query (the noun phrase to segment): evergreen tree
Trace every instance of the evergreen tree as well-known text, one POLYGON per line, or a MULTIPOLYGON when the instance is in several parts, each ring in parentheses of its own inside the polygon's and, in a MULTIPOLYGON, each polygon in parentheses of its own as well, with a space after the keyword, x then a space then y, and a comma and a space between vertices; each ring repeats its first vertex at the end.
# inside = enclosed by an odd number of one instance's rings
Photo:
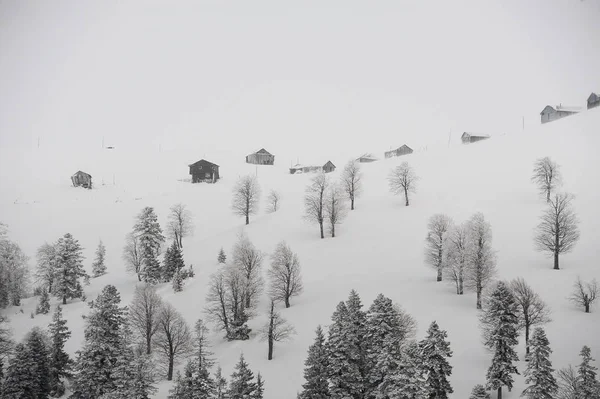
POLYGON ((174 292, 181 292, 183 289, 183 271, 179 270, 177 270, 173 278, 172 285, 174 292))
POLYGON ((390 335, 384 343, 385 347, 391 351, 383 355, 378 367, 384 367, 387 371, 383 380, 377 389, 377 394, 384 398, 411 399, 429 398, 429 392, 422 365, 423 363, 417 343, 412 342, 405 346, 404 350, 400 350, 398 339, 390 335))
POLYGON ((363 398, 367 388, 366 349, 366 315, 362 310, 362 305, 358 294, 352 290, 346 303, 340 303, 332 317, 333 322, 329 330, 329 337, 327 345, 329 356, 329 366, 330 392, 333 397, 363 398))
POLYGON ((25 339, 27 351, 33 363, 33 368, 32 372, 35 378, 34 380, 37 393, 36 395, 36 399, 48 398, 50 391, 49 381, 50 377, 49 372, 49 362, 48 349, 46 343, 47 337, 43 331, 38 327, 34 327, 30 332, 25 339))
POLYGON ((58 305, 49 326, 50 340, 51 341, 49 358, 50 380, 50 392, 52 397, 59 397, 64 394, 65 388, 62 380, 71 376, 72 361, 69 356, 64 350, 65 341, 72 335, 66 325, 66 320, 62 318, 62 308, 58 305))
POLYGON ((143 266, 142 275, 144 281, 153 284, 158 283, 161 278, 160 264, 157 258, 162 244, 165 240, 159 223, 156 215, 152 207, 145 207, 137 217, 137 221, 134 227, 134 233, 140 245, 143 266))
POLYGON ((428 329, 426 338, 419 343, 424 368, 427 373, 427 383, 430 393, 430 398, 434 399, 447 399, 453 390, 447 378, 452 374, 452 367, 446 358, 452 357, 452 352, 450 348, 450 343, 446 340, 447 336, 447 332, 439 329, 438 325, 434 320, 428 329))
POLYGON ((62 299, 63 305, 66 304, 68 299, 77 298, 81 298, 83 292, 80 279, 88 275, 83 268, 83 250, 78 241, 71 236, 72 235, 68 233, 59 239, 56 245, 56 252, 55 285, 53 289, 54 295, 62 299))
POLYGON ((182 252, 177 243, 174 241, 171 247, 167 249, 164 260, 163 275, 163 280, 167 282, 171 281, 177 273, 182 271, 185 266, 183 258, 182 252))
POLYGON ((256 386, 256 390, 254 394, 252 395, 252 399, 263 399, 264 391, 264 381, 260 373, 258 373, 257 376, 256 386))
POLYGON ((599 389, 596 370, 598 368, 589 363, 595 361, 591 356, 591 352, 589 346, 584 346, 581 351, 580 354, 582 361, 578 368, 578 394, 577 399, 595 399, 599 389))
POLYGON ((243 355, 240 355, 240 361, 235 365, 235 370, 231 375, 229 392, 228 393, 230 399, 252 399, 257 388, 255 382, 253 381, 254 377, 253 372, 249 369, 248 365, 245 361, 243 355))
POLYGON ((534 330, 529 346, 530 352, 526 356, 528 363, 524 374, 526 378, 524 383, 529 384, 520 396, 524 396, 530 399, 553 399, 558 389, 557 383, 553 375, 552 365, 549 359, 550 354, 552 351, 549 346, 549 342, 543 329, 539 327, 534 330))
POLYGON ((2 358, 0 358, 0 396, 2 393, 3 389, 4 371, 4 363, 2 358))
POLYGON ((9 362, 4 383, 4 388, 2 398, 7 399, 37 398, 39 388, 36 383, 36 377, 34 373, 35 367, 34 361, 30 354, 28 348, 22 343, 18 343, 14 349, 13 356, 9 362))
POLYGON ((322 328, 318 325, 316 332, 315 342, 309 347, 306 362, 305 360, 304 378, 306 382, 302 385, 304 390, 299 394, 299 399, 325 399, 331 397, 327 378, 328 361, 325 338, 322 328))
POLYGON ((157 391, 155 384, 156 378, 156 372, 152 357, 146 354, 144 348, 139 347, 134 350, 127 348, 117 362, 117 366, 115 372, 115 378, 117 386, 116 392, 120 399, 128 399, 132 398, 139 399, 148 399, 154 395, 157 391))
POLYGON ((226 255, 223 248, 221 248, 218 255, 218 263, 220 264, 224 264, 226 261, 226 255))
POLYGON ((36 314, 46 314, 49 312, 50 308, 50 300, 48 291, 46 287, 43 287, 42 290, 39 301, 38 305, 36 308, 36 314))
POLYGON ((98 277, 106 274, 106 267, 105 263, 106 249, 101 240, 100 241, 95 253, 95 259, 92 265, 92 273, 93 277, 98 277))
POLYGON ((114 286, 108 284, 93 303, 91 312, 87 319, 84 335, 85 343, 81 351, 79 351, 76 366, 76 374, 74 380, 74 387, 73 399, 99 397, 106 393, 110 393, 116 390, 115 366, 127 349, 126 338, 128 331, 125 327, 126 307, 119 307, 120 301, 120 295, 114 286))
POLYGON ((490 399, 490 395, 486 392, 485 388, 483 385, 477 384, 473 389, 471 395, 468 399, 490 399))
POLYGON ((185 397, 185 388, 181 374, 178 370, 177 372, 175 382, 172 388, 169 390, 169 394, 168 399, 181 399, 185 397))
POLYGON ((228 399, 227 390, 227 382, 226 378, 222 375, 222 370, 220 366, 216 370, 214 379, 215 383, 215 399, 228 399))
POLYGON ((512 363, 519 360, 514 348, 518 343, 518 305, 511 291, 504 282, 499 282, 492 294, 484 318, 491 321, 492 325, 485 343, 488 347, 494 351, 492 363, 487 372, 487 389, 498 391, 498 399, 502 399, 502 387, 507 385, 509 392, 512 388, 513 382, 512 374, 519 374, 517 368, 512 363))

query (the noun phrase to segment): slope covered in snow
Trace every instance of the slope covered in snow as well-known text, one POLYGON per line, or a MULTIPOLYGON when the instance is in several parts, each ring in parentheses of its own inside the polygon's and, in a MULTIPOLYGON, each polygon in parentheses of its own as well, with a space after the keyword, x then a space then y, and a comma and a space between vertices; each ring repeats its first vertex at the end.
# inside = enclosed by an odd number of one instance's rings
MULTIPOLYGON (((481 343, 474 293, 457 296, 451 283, 436 283, 434 271, 425 266, 423 252, 427 220, 433 213, 446 213, 458 223, 481 211, 491 224, 500 279, 524 277, 551 307, 553 321, 545 327, 554 352, 552 356, 555 369, 579 362, 578 354, 583 344, 592 346, 592 356, 600 360, 600 308, 587 315, 567 300, 575 278, 599 278, 597 237, 600 232, 599 196, 600 164, 594 149, 600 147, 600 110, 593 110, 542 126, 465 146, 458 143, 363 165, 364 193, 341 226, 335 239, 319 239, 318 227, 303 221, 303 192, 313 174, 288 175, 288 160, 297 154, 277 154, 275 167, 245 165, 243 153, 214 152, 201 146, 150 152, 121 150, 73 151, 35 149, 28 153, 1 153, 0 169, 13 171, 2 176, 0 198, 0 220, 8 224, 10 237, 20 244, 35 265, 34 255, 37 247, 69 232, 84 245, 88 272, 99 238, 106 244, 108 274, 93 281, 86 289, 87 298, 95 298, 105 284, 115 284, 125 304, 129 303, 137 278, 127 274, 120 258, 125 236, 132 228, 135 215, 145 206, 155 207, 163 226, 170 206, 179 202, 187 205, 194 215, 195 235, 184 240, 185 263, 194 265, 196 277, 187 283, 183 292, 175 294, 167 283, 158 291, 184 315, 190 324, 203 315, 208 276, 219 267, 215 259, 221 246, 229 253, 239 231, 244 229, 257 247, 268 254, 284 239, 300 257, 306 291, 282 312, 298 331, 292 341, 276 344, 274 360, 266 361, 267 345, 254 335, 245 342, 226 342, 218 332, 211 336, 212 351, 228 376, 242 351, 253 370, 266 377, 266 399, 294 398, 302 383, 303 363, 317 324, 327 326, 336 304, 356 288, 366 309, 379 292, 390 297, 418 320, 418 336, 420 340, 432 319, 447 331, 452 348, 454 398, 466 398, 474 384, 483 383, 491 358, 481 343), (565 190, 576 195, 574 206, 580 218, 581 239, 572 253, 562 257, 562 271, 553 271, 551 260, 533 249, 533 230, 545 205, 530 180, 533 161, 541 156, 552 156, 562 167, 565 190), (263 206, 247 228, 230 210, 231 189, 238 175, 257 174, 263 193, 263 206), (389 193, 387 181, 389 170, 407 160, 421 179, 410 206, 405 207, 402 199, 389 193), (222 181, 214 185, 188 183, 187 165, 203 157, 220 165, 222 181), (93 175, 95 187, 92 191, 72 187, 68 176, 80 169, 93 175), (282 194, 281 210, 271 214, 264 212, 264 199, 271 188, 282 194)), ((29 317, 37 298, 25 299, 22 314, 15 306, 7 309, 16 340, 21 338, 34 325, 46 326, 51 316, 29 317)), ((72 354, 80 347, 83 337, 83 318, 89 308, 77 300, 63 308, 73 334, 66 347, 72 354)), ((329 178, 337 179, 350 153, 331 160, 339 167, 329 178)), ((524 386, 524 377, 517 376, 514 390, 505 397, 518 398, 524 386)), ((255 333, 264 321, 264 313, 248 323, 255 333)), ((520 358, 519 371, 524 371, 524 344, 522 338, 518 350, 520 358)), ((170 384, 162 381, 157 398, 166 397, 170 384)), ((263 296, 260 308, 266 311, 267 299, 263 296)))

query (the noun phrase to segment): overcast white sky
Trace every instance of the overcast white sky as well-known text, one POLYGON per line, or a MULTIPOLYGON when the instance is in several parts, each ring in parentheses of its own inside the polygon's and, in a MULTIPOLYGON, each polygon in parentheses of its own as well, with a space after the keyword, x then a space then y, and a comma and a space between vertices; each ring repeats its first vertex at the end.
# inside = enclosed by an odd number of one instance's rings
POLYGON ((4 149, 20 146, 34 147, 39 136, 43 146, 101 145, 103 135, 107 145, 175 148, 196 146, 203 155, 226 147, 244 154, 258 147, 308 158, 331 155, 341 147, 351 152, 382 151, 406 142, 416 148, 447 139, 450 132, 456 140, 462 130, 494 134, 517 132, 525 115, 527 124, 539 123, 538 113, 547 104, 583 105, 591 91, 600 91, 600 0, 540 0, 340 1, 235 1, 47 1, 0 0, 0 146, 4 149))

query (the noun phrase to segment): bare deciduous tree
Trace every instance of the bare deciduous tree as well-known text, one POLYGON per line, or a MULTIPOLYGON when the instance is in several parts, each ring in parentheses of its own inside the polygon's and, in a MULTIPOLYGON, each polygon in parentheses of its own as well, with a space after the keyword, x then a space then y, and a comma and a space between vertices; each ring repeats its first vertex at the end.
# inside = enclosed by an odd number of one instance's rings
POLYGON ((269 317, 266 324, 261 328, 260 332, 261 340, 268 342, 268 360, 272 360, 273 356, 274 342, 280 342, 289 339, 291 335, 296 334, 294 327, 287 322, 274 307, 274 301, 272 300, 270 304, 269 317))
POLYGON ((355 199, 361 195, 362 191, 362 175, 360 165, 361 164, 351 159, 344 168, 341 179, 344 191, 346 192, 350 201, 350 210, 355 210, 355 199))
POLYGON ((533 173, 531 180, 537 185, 540 192, 546 195, 547 202, 550 202, 550 196, 553 190, 560 184, 562 179, 558 165, 548 157, 537 159, 534 165, 533 173))
POLYGON ((495 255, 491 246, 492 236, 490 224, 485 220, 484 215, 480 213, 476 213, 468 222, 468 236, 472 246, 466 271, 465 280, 465 284, 468 288, 476 290, 477 300, 476 306, 478 310, 482 308, 481 301, 482 293, 484 289, 492 280, 496 273, 496 268, 495 255))
POLYGON ((449 233, 448 244, 448 252, 447 256, 448 264, 444 269, 446 277, 455 283, 456 287, 456 291, 458 295, 462 295, 464 292, 464 285, 465 273, 470 257, 472 246, 468 234, 468 227, 466 223, 464 223, 458 226, 453 226, 449 233))
POLYGON ((47 288, 49 293, 51 294, 55 277, 55 272, 57 264, 56 253, 56 249, 55 245, 45 243, 36 251, 37 265, 35 276, 36 283, 47 288))
POLYGON ((299 295, 303 289, 302 279, 300 271, 300 264, 297 256, 285 242, 280 242, 271 256, 271 266, 268 272, 270 283, 269 293, 272 299, 276 301, 284 301, 286 309, 290 307, 290 298, 299 295))
POLYGON ((255 305, 255 302, 262 292, 264 286, 264 282, 261 271, 262 267, 263 255, 252 243, 243 232, 238 236, 238 240, 233 248, 233 264, 241 270, 245 279, 244 295, 245 308, 250 309, 255 305))
POLYGON ((558 390, 557 394, 556 399, 579 399, 578 392, 579 378, 575 369, 570 365, 568 367, 559 369, 557 372, 557 376, 558 390))
POLYGON ((341 187, 336 183, 330 186, 325 195, 325 215, 329 223, 329 230, 331 237, 335 237, 335 226, 342 222, 347 213, 346 206, 341 187))
POLYGON ((134 331, 145 344, 146 348, 146 354, 150 354, 152 349, 152 339, 159 327, 159 316, 163 303, 161 298, 154 287, 150 285, 145 284, 143 285, 138 285, 135 289, 132 301, 129 309, 130 323, 134 331))
POLYGON ((529 354, 529 345, 530 329, 534 326, 544 324, 550 322, 550 310, 544 301, 533 290, 526 282, 523 278, 518 278, 510 281, 510 288, 520 308, 519 321, 519 327, 525 330, 525 335, 526 353, 529 354))
POLYGON ((313 178, 310 185, 306 188, 304 200, 305 206, 305 219, 311 222, 315 222, 319 224, 321 237, 323 240, 324 236, 325 201, 326 192, 329 185, 329 181, 327 177, 324 173, 320 173, 313 178))
POLYGON ((249 217, 258 211, 261 190, 257 178, 251 175, 247 175, 239 178, 235 185, 233 190, 232 209, 234 214, 245 217, 245 222, 247 226, 250 221, 249 217))
POLYGON ((452 220, 447 215, 441 214, 435 214, 430 219, 428 225, 428 234, 426 238, 426 244, 425 255, 427 263, 437 270, 437 281, 442 281, 443 271, 446 265, 447 251, 447 245, 448 231, 452 224, 452 220))
POLYGON ((537 227, 534 241, 537 251, 548 252, 554 259, 554 269, 559 270, 559 255, 571 251, 579 238, 578 219, 571 205, 572 195, 565 193, 558 193, 550 201, 547 209, 541 217, 541 222, 537 227))
POLYGON ((166 232, 168 237, 176 242, 179 248, 183 248, 182 241, 183 238, 192 234, 194 229, 194 227, 191 213, 184 204, 179 203, 179 204, 174 205, 170 208, 170 212, 168 218, 167 230, 166 232))
POLYGON ((141 274, 143 265, 143 261, 142 250, 139 240, 134 233, 129 233, 126 238, 126 242, 125 246, 123 250, 122 258, 126 265, 128 271, 137 275, 139 281, 141 281, 141 274))
POLYGON ((229 325, 228 304, 227 291, 225 279, 225 269, 219 269, 210 277, 206 299, 206 305, 205 310, 208 320, 210 321, 216 326, 217 330, 221 330, 229 334, 229 325))
POLYGON ((279 203, 281 199, 281 198, 280 194, 276 191, 275 190, 271 190, 267 198, 268 204, 268 208, 269 212, 275 212, 277 211, 279 207, 279 203))
POLYGON ((590 282, 582 282, 579 276, 574 285, 574 290, 570 298, 571 301, 577 305, 582 306, 586 313, 590 313, 590 308, 599 296, 600 292, 600 288, 596 280, 594 279, 590 282))
POLYGON ((158 329, 153 338, 154 345, 158 350, 160 356, 166 365, 167 377, 168 382, 172 380, 174 366, 181 360, 190 355, 193 350, 193 341, 190 329, 183 317, 171 304, 165 303, 161 309, 158 320, 158 329))
POLYGON ((409 193, 413 193, 416 192, 416 183, 418 178, 413 169, 407 162, 404 162, 391 171, 388 178, 390 190, 394 194, 398 195, 403 193, 405 196, 405 202, 406 206, 409 206, 409 193))
POLYGON ((413 316, 402 308, 399 304, 393 304, 394 308, 397 313, 399 322, 397 328, 399 338, 402 343, 408 343, 414 340, 416 336, 417 330, 417 323, 413 316))

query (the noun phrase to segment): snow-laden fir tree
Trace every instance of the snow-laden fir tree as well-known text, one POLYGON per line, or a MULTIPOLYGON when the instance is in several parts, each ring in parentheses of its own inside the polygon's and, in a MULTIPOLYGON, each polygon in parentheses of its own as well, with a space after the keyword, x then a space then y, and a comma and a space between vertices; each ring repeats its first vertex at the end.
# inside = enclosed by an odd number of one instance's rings
POLYGON ((524 382, 528 385, 521 395, 530 399, 553 399, 558 389, 558 386, 553 374, 554 370, 549 357, 552 350, 550 349, 549 342, 543 329, 539 327, 535 328, 529 345, 530 351, 526 356, 528 363, 524 374, 526 378, 524 382))
POLYGON ((252 399, 263 399, 264 393, 264 380, 261 375, 262 374, 258 373, 257 376, 255 393, 253 394, 252 399))
POLYGON ((192 394, 191 398, 196 398, 211 397, 215 391, 215 382, 210 374, 210 370, 214 363, 212 356, 213 354, 208 349, 208 341, 207 339, 208 329, 200 318, 194 326, 194 339, 193 343, 194 353, 194 357, 188 363, 186 370, 185 377, 189 386, 190 393, 192 394))
POLYGON ((186 395, 186 388, 183 383, 183 378, 180 372, 178 370, 175 378, 175 382, 173 386, 169 391, 169 395, 166 399, 180 399, 186 395))
POLYGON ((448 333, 444 330, 440 330, 438 325, 434 320, 428 329, 426 338, 419 343, 420 350, 424 368, 427 374, 427 384, 429 388, 431 398, 447 399, 453 391, 448 378, 452 373, 452 368, 447 359, 452 356, 452 352, 450 348, 450 344, 446 339, 448 333))
POLYGON ((376 392, 378 397, 404 399, 420 399, 429 397, 429 391, 425 377, 425 373, 422 366, 423 362, 421 358, 418 346, 414 341, 407 344, 401 349, 400 344, 395 336, 390 336, 385 339, 384 346, 387 352, 383 352, 378 366, 386 370, 383 381, 378 387, 376 392))
POLYGON ((492 293, 483 317, 491 322, 491 328, 484 344, 494 352, 492 363, 487 372, 487 389, 498 391, 498 399, 502 399, 502 387, 506 386, 510 392, 513 385, 513 374, 519 374, 517 368, 513 363, 519 360, 514 348, 518 343, 518 306, 516 300, 508 286, 503 282, 499 282, 496 288, 492 293))
POLYGON ((38 386, 36 383, 35 364, 29 352, 24 343, 19 343, 14 347, 13 355, 8 364, 6 372, 6 377, 3 383, 2 399, 37 398, 40 394, 38 386))
POLYGON ((72 362, 69 356, 64 349, 65 344, 71 335, 71 333, 66 325, 66 321, 62 316, 62 308, 58 305, 53 315, 53 319, 48 328, 50 337, 49 359, 50 379, 50 392, 52 397, 59 397, 63 395, 65 391, 63 380, 71 376, 72 362))
POLYGON ((77 298, 82 298, 83 292, 80 279, 88 275, 83 268, 83 250, 77 239, 73 238, 71 234, 68 233, 59 239, 56 245, 56 257, 55 280, 54 295, 62 299, 63 305, 66 304, 68 299, 77 298))
POLYGON ((83 399, 91 397, 98 397, 116 390, 116 384, 115 367, 126 350, 127 343, 125 335, 128 331, 125 327, 127 307, 120 307, 120 296, 116 288, 108 284, 93 303, 90 314, 86 318, 86 324, 84 332, 85 342, 83 348, 79 351, 76 363, 72 398, 77 399, 83 399))
POLYGON ((578 367, 577 374, 578 372, 578 394, 577 399, 596 399, 600 389, 596 371, 599 369, 591 364, 594 360, 591 356, 591 352, 589 346, 584 346, 581 351, 580 354, 582 361, 578 367))
POLYGON ((183 273, 181 270, 177 270, 174 275, 173 278, 172 283, 173 291, 176 292, 181 292, 183 289, 183 273))
POLYGON ((227 382, 226 378, 222 374, 222 370, 220 366, 218 366, 214 376, 215 386, 215 390, 214 399, 228 399, 227 392, 227 382))
POLYGON ((217 259, 219 264, 224 264, 226 261, 226 255, 223 248, 221 248, 218 255, 218 259, 217 259))
POLYGON ((490 399, 490 396, 483 385, 478 384, 473 388, 470 396, 469 399, 490 399))
POLYGON ((92 276, 95 278, 106 274, 106 270, 107 268, 105 262, 106 253, 106 249, 101 239, 95 253, 95 259, 92 265, 92 276))
POLYGON ((161 269, 160 264, 157 258, 160 252, 161 244, 166 241, 156 215, 152 207, 145 207, 137 217, 137 220, 134 226, 134 233, 138 240, 140 245, 143 268, 142 273, 142 279, 146 282, 153 284, 159 283, 161 276, 161 269))
POLYGON ((163 281, 168 282, 172 281, 176 273, 182 271, 185 266, 182 252, 177 243, 174 241, 171 247, 166 250, 165 254, 163 268, 163 281))
POLYGON ((242 354, 238 363, 236 364, 235 369, 230 378, 230 385, 228 393, 230 399, 253 399, 257 388, 256 382, 254 382, 254 373, 251 371, 242 354))
POLYGON ((39 302, 36 308, 36 314, 47 314, 50 310, 50 300, 48 291, 46 287, 45 286, 42 290, 40 297, 39 302))
POLYGON ((366 343, 365 339, 366 333, 366 316, 362 309, 362 305, 358 295, 353 289, 346 303, 340 301, 332 317, 332 323, 329 328, 329 334, 327 348, 329 354, 328 375, 330 383, 330 390, 332 397, 346 398, 363 398, 366 390, 366 343))
POLYGON ((157 392, 157 388, 155 385, 157 377, 156 368, 153 360, 151 356, 145 353, 144 348, 136 348, 134 357, 131 366, 133 369, 133 379, 130 390, 130 396, 124 399, 134 398, 147 399, 153 396, 157 392))
POLYGON ((306 382, 302 385, 303 389, 299 395, 299 399, 327 399, 331 397, 329 390, 327 375, 328 365, 328 358, 324 333, 320 325, 316 329, 316 335, 314 343, 309 347, 307 359, 305 361, 304 378, 306 382))
POLYGON ((52 244, 44 243, 36 252, 37 265, 35 275, 36 283, 47 287, 49 293, 52 294, 53 285, 55 277, 56 259, 56 245, 52 244))

